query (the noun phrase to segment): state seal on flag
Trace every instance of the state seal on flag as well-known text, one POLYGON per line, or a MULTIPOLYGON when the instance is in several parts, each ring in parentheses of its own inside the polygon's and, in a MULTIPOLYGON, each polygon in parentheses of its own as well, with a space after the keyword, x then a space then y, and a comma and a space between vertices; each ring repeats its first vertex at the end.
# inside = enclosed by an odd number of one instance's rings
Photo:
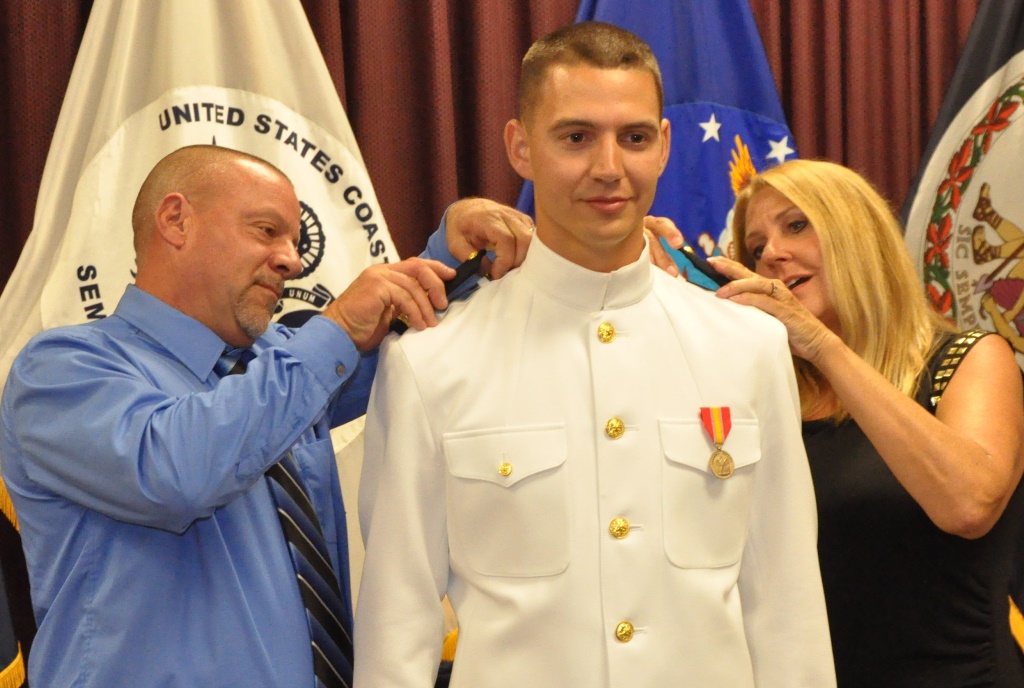
POLYGON ((938 143, 924 174, 907 223, 906 243, 917 265, 930 300, 939 312, 957 322, 959 329, 986 329, 1003 335, 1014 347, 1019 365, 1024 366, 1024 196, 1019 190, 1020 176, 1024 174, 1024 122, 1021 118, 1024 99, 1024 53, 1020 53, 990 77, 963 106, 938 143))

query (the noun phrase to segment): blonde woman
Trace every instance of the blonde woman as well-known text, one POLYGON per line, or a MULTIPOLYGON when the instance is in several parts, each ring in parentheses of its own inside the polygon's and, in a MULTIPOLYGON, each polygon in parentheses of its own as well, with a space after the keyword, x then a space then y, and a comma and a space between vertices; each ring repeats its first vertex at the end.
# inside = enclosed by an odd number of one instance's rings
POLYGON ((999 335, 962 337, 952 378, 931 380, 955 332, 928 305, 903 244, 900 227, 886 203, 865 179, 847 168, 827 162, 795 160, 763 172, 739 194, 732 229, 738 261, 710 258, 714 268, 735 280, 718 290, 718 296, 758 308, 778 318, 787 328, 800 390, 804 434, 819 508, 819 553, 840 688, 858 686, 902 687, 1024 686, 1024 668, 1008 627, 1008 594, 1011 563, 1024 511, 1024 491, 1017 490, 1024 464, 1024 389, 1011 347, 999 335))

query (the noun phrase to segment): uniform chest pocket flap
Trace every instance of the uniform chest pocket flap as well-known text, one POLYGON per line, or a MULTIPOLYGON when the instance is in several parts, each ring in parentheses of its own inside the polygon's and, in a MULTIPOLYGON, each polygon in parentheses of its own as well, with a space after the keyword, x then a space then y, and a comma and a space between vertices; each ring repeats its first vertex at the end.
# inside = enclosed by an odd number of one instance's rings
POLYGON ((699 420, 659 420, 659 429, 664 459, 663 468, 663 511, 666 555, 673 565, 683 568, 714 568, 732 565, 740 559, 746 541, 753 489, 758 463, 761 459, 759 426, 756 419, 738 419, 733 417, 731 431, 721 447, 732 457, 734 468, 732 475, 724 479, 715 476, 708 463, 715 448, 699 420))
POLYGON ((446 434, 442 442, 447 468, 447 510, 450 553, 454 563, 462 562, 478 573, 486 575, 524 577, 553 575, 564 571, 569 561, 568 524, 568 486, 565 465, 567 450, 565 431, 561 424, 483 430, 446 434))

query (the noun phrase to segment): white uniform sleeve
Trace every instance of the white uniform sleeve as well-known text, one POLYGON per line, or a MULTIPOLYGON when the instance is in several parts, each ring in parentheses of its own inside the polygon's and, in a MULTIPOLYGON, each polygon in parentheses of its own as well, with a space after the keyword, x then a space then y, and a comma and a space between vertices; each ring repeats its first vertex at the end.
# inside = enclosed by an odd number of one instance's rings
POLYGON ((755 486, 749 536, 739 580, 746 634, 757 688, 828 688, 836 684, 828 625, 817 554, 817 516, 812 482, 801 434, 799 403, 791 357, 785 341, 770 340, 760 367, 762 388, 755 391, 761 430, 762 472, 755 486))
POLYGON ((411 369, 400 346, 393 338, 383 348, 366 422, 364 472, 360 488, 359 510, 366 550, 355 621, 355 685, 364 688, 433 687, 437 671, 443 642, 443 612, 441 604, 448 580, 448 547, 445 511, 445 471, 439 443, 432 435, 428 416, 411 369))

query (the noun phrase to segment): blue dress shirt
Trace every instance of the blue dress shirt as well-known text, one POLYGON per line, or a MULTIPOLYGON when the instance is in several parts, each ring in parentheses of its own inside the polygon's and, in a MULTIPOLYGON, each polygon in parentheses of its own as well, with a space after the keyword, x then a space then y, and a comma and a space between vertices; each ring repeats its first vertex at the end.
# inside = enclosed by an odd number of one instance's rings
MULTIPOLYGON (((131 285, 111 317, 84 325, 59 328, 37 335, 14 361, 0 407, 0 452, 3 474, 18 514, 29 568, 38 631, 28 663, 31 685, 49 688, 77 687, 286 688, 314 686, 308 628, 291 561, 263 472, 291 448, 321 522, 351 617, 345 512, 329 429, 365 413, 377 352, 361 356, 342 329, 325 317, 314 317, 297 331, 274 324, 251 347, 257 355, 245 374, 219 378, 213 369, 226 344, 204 325, 131 285)), ((453 264, 444 242, 434 239, 428 251, 453 264)))

